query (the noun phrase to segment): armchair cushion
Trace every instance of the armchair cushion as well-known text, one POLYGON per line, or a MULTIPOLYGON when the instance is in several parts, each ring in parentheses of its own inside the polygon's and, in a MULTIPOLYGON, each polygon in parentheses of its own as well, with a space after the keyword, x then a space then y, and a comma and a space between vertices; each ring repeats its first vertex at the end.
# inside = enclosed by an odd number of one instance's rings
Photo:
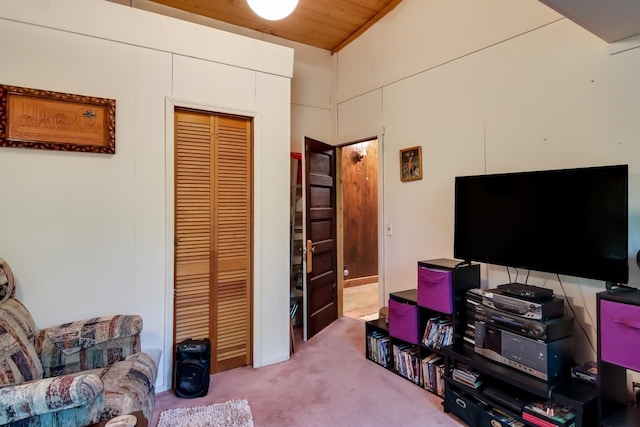
POLYGON ((43 374, 43 368, 33 344, 34 334, 34 325, 33 318, 23 305, 17 299, 10 299, 0 304, 0 385, 17 384, 41 378, 43 374))
POLYGON ((36 333, 35 342, 36 349, 42 363, 45 377, 72 373, 90 369, 101 368, 127 357, 140 351, 140 332, 143 326, 142 318, 137 315, 117 315, 87 319, 40 330, 36 333))
POLYGON ((102 369, 87 371, 98 375, 104 384, 105 390, 104 408, 102 418, 112 418, 117 416, 141 410, 149 421, 152 416, 153 408, 155 404, 155 379, 157 375, 157 367, 155 362, 147 353, 139 352, 121 361, 102 369))
POLYGON ((40 425, 86 425, 99 421, 103 406, 103 383, 97 375, 91 374, 77 374, 57 377, 27 382, 17 385, 8 386, 0 388, 0 425, 25 420, 25 425, 31 425, 26 419, 33 417, 39 417, 40 425), (47 424, 45 417, 55 417, 56 423, 47 424))
POLYGON ((13 297, 15 292, 15 288, 14 277, 12 271, 9 266, 4 259, 0 257, 0 302, 5 301, 13 297))

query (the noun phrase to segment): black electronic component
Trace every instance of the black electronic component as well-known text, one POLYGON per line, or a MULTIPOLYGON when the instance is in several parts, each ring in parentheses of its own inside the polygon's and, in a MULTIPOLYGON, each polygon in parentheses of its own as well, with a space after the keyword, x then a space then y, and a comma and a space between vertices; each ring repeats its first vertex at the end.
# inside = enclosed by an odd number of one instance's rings
POLYGON ((174 370, 174 387, 176 396, 184 398, 193 398, 206 396, 208 392, 210 379, 210 368, 211 346, 209 338, 197 340, 187 339, 176 345, 175 363, 174 370))

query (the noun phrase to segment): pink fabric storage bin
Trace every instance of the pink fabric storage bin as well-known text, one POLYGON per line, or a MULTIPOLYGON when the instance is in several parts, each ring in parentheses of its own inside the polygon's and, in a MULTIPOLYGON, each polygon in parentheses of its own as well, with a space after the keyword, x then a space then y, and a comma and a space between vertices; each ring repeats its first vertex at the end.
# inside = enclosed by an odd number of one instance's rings
POLYGON ((635 306, 604 300, 600 301, 600 327, 601 351, 601 359, 605 361, 625 367, 636 371, 640 371, 640 330, 640 306, 635 306))
POLYGON ((392 299, 389 299, 389 335, 393 337, 410 343, 417 344, 418 342, 418 315, 417 306, 413 304, 402 303, 392 299))
POLYGON ((445 270, 437 270, 418 264, 418 291, 417 302, 419 306, 425 307, 442 313, 449 314, 453 314, 452 281, 452 272, 445 270))

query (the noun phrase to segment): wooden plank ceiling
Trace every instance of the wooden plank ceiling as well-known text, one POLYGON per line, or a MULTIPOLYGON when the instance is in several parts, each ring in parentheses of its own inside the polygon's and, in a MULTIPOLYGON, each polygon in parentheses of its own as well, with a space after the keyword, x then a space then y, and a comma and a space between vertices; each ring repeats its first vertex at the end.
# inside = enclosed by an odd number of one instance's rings
POLYGON ((265 20, 257 16, 250 8, 245 0, 150 0, 156 3, 228 23, 331 51, 335 53, 354 40, 376 22, 396 7, 403 0, 300 0, 296 8, 290 16, 278 21, 265 20))

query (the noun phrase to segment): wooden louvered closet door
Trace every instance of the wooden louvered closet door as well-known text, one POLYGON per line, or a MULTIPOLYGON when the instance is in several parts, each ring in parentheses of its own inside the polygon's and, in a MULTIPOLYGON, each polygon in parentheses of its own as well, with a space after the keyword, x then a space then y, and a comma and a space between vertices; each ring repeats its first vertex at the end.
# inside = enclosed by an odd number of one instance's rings
POLYGON ((247 118, 176 109, 175 116, 175 200, 176 236, 175 259, 174 339, 176 344, 187 338, 199 339, 209 337, 212 344, 211 373, 251 364, 251 304, 252 202, 251 121, 247 118))

